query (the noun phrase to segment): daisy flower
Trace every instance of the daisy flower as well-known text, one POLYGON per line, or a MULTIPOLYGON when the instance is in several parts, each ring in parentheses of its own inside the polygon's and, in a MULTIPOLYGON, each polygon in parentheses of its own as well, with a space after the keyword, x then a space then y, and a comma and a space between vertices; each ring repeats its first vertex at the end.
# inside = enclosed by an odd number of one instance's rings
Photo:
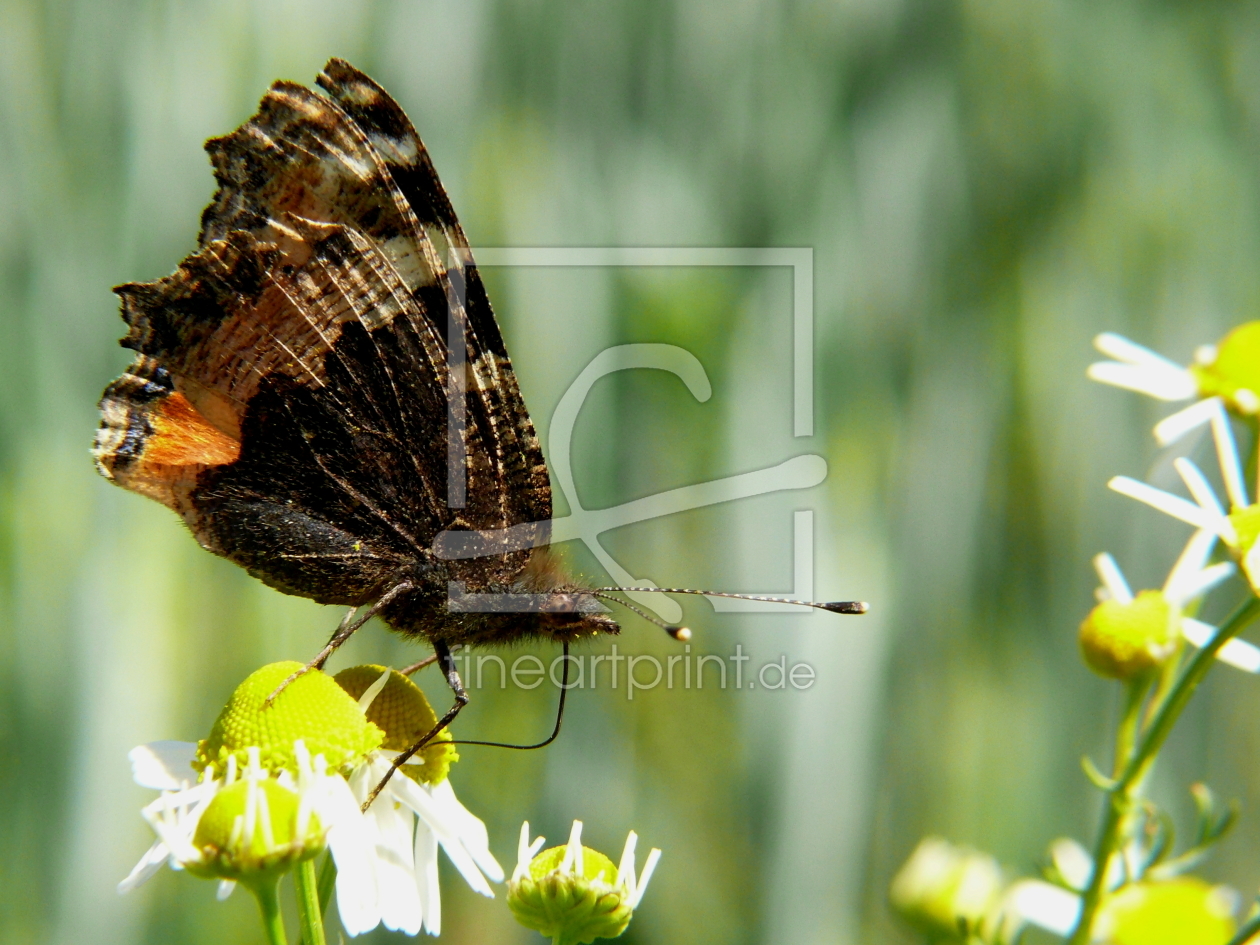
MULTIPOLYGON (((1144 590, 1134 594, 1114 558, 1106 552, 1095 557, 1093 562, 1101 583, 1096 593, 1100 602, 1081 625, 1080 641, 1087 663, 1102 675, 1125 679, 1156 665, 1173 652, 1178 636, 1201 648, 1215 635, 1217 628, 1182 613, 1186 606, 1232 575, 1236 569, 1231 562, 1208 563, 1217 535, 1201 529, 1190 539, 1160 590, 1144 590)), ((1233 639, 1225 643, 1216 657, 1228 664, 1252 673, 1260 671, 1260 649, 1242 640, 1233 639)))
POLYGON ((437 723, 431 708, 412 681, 382 667, 357 667, 334 678, 315 670, 295 680, 268 706, 268 697, 301 663, 284 662, 261 668, 237 688, 206 739, 198 743, 157 742, 130 752, 135 781, 163 793, 142 811, 158 838, 119 887, 123 893, 141 884, 164 865, 220 879, 220 899, 258 872, 272 877, 327 847, 337 868, 336 893, 339 916, 348 934, 359 935, 381 925, 413 935, 424 929, 435 935, 441 929, 436 852, 441 845, 475 891, 492 896, 487 877, 500 882, 504 874, 489 851, 485 826, 458 802, 445 775, 457 756, 445 732, 393 777, 365 815, 360 805, 389 769, 400 737, 410 746, 437 723))
POLYGON ((551 938, 558 945, 576 945, 593 942, 596 938, 615 938, 624 931, 643 896, 661 855, 660 849, 651 849, 640 875, 635 877, 635 856, 637 834, 629 832, 619 865, 615 867, 607 856, 581 844, 582 821, 574 820, 568 844, 538 852, 545 842, 542 836, 531 841, 528 822, 523 822, 518 847, 518 861, 508 888, 508 904, 521 924, 551 938))
POLYGON ((313 760, 300 739, 293 745, 298 775, 285 770, 275 776, 262 767, 259 747, 247 748, 248 763, 239 774, 235 756, 229 757, 222 779, 209 767, 202 773, 195 770, 198 743, 165 741, 137 747, 129 753, 136 783, 161 790, 163 794, 141 811, 158 838, 118 887, 120 894, 131 891, 152 876, 163 864, 220 881, 219 899, 229 896, 238 881, 250 883, 254 876, 285 872, 297 862, 330 848, 338 867, 338 903, 344 914, 358 916, 375 910, 375 885, 371 880, 372 858, 358 805, 343 778, 328 774, 322 754, 313 760))

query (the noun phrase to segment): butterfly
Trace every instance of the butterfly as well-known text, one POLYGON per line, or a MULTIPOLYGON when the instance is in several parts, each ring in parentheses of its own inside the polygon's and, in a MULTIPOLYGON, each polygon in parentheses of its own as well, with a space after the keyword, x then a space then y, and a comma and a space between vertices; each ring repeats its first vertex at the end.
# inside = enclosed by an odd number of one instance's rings
POLYGON ((392 629, 430 642, 458 700, 440 728, 466 703, 450 647, 546 638, 562 642, 620 630, 600 602, 605 591, 578 586, 564 575, 547 546, 552 508, 548 470, 470 247, 420 138, 399 105, 374 81, 342 59, 331 59, 315 81, 322 93, 287 81, 274 82, 254 116, 232 133, 206 142, 218 188, 202 217, 198 248, 167 278, 116 287, 134 361, 104 392, 93 452, 97 468, 108 480, 172 508, 201 545, 285 593, 354 608, 313 666, 370 617, 379 614, 392 629))

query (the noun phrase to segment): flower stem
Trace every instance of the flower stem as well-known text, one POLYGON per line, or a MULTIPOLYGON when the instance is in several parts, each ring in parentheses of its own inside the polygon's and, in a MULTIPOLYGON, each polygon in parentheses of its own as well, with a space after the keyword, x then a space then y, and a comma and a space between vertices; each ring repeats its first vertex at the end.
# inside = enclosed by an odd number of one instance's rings
POLYGON ((1125 816, 1131 805, 1133 793, 1144 777, 1191 697, 1211 667, 1220 648, 1260 613, 1260 598, 1252 596, 1229 617, 1205 647, 1198 651, 1151 715, 1151 721, 1141 734, 1136 749, 1124 765, 1114 785, 1107 793, 1103 820, 1094 852, 1091 879, 1082 899, 1081 914, 1067 945, 1086 945, 1104 893, 1108 866, 1122 839, 1125 816))
POLYGON ((1226 945, 1245 945, 1252 940, 1253 937, 1260 933, 1260 913, 1248 920, 1229 941, 1226 945))
POLYGON ((1112 778, 1118 778, 1129 761, 1137 743, 1142 703, 1150 684, 1149 677, 1140 676, 1129 681, 1127 686, 1125 707, 1117 731, 1115 757, 1113 763, 1112 778))
POLYGON ((320 870, 318 882, 319 908, 322 915, 326 914, 331 897, 334 889, 337 876, 337 869, 330 851, 326 855, 320 870))
POLYGON ((288 945, 279 903, 278 890, 278 876, 273 880, 266 880, 252 884, 250 888, 259 903, 268 945, 288 945))
POLYGON ((299 863, 294 873, 294 880, 297 897, 299 917, 302 928, 302 945, 326 945, 317 879, 313 859, 306 859, 299 863))

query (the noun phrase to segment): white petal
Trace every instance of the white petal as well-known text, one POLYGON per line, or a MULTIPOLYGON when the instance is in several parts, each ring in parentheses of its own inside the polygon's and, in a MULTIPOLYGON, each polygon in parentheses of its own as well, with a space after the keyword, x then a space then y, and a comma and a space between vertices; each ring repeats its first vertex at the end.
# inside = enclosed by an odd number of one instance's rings
POLYGON ((1188 399, 1197 394, 1197 386, 1189 372, 1174 365, 1170 367, 1149 365, 1130 365, 1111 362, 1096 362, 1087 368, 1087 377, 1096 381, 1147 395, 1159 400, 1170 402, 1188 399))
POLYGON ((518 856, 516 866, 512 878, 514 883, 527 873, 532 856, 528 821, 523 821, 518 842, 518 856))
POLYGON ((1190 432, 1210 422, 1220 402, 1215 397, 1197 402, 1174 413, 1160 421, 1154 428, 1154 435, 1160 446, 1166 446, 1179 440, 1190 432))
POLYGON ((617 884, 625 886, 633 893, 636 886, 635 867, 635 851, 637 843, 637 834, 633 831, 629 831, 620 861, 616 880, 617 884))
POLYGON ((466 809, 454 794, 453 787, 448 779, 430 788, 430 795, 442 808, 456 825, 461 841, 479 867, 491 881, 500 882, 504 881, 504 870, 489 850, 487 829, 482 821, 466 809))
POLYGON ((216 892, 216 899, 219 901, 224 901, 231 896, 237 885, 235 881, 228 879, 222 879, 219 883, 216 892))
POLYGON ((375 803, 366 817, 375 824, 376 873, 378 888, 378 899, 382 924, 388 928, 401 931, 410 936, 418 935, 422 922, 422 908, 414 877, 412 838, 415 818, 411 811, 402 809, 391 803, 375 803))
POLYGON ((438 841, 436 835, 423 821, 417 825, 413 851, 415 867, 414 877, 422 909, 425 931, 434 936, 439 935, 441 930, 441 911, 437 857, 438 841))
POLYGON ((383 689, 388 681, 392 673, 392 669, 386 668, 379 678, 370 686, 364 692, 358 701, 359 707, 365 714, 375 699, 383 689))
POLYGON ((1236 573, 1237 569, 1233 562, 1225 561, 1212 565, 1182 579, 1165 591, 1166 598, 1175 606, 1181 606, 1202 596, 1236 573))
POLYGON ((483 895, 493 898, 493 892, 478 868, 474 859, 465 848, 454 824, 444 815, 443 807, 433 799, 429 792, 407 777, 394 777, 390 782, 382 796, 389 794, 413 810, 434 832, 453 864, 472 888, 483 895))
POLYGON ((201 815, 216 792, 218 782, 208 781, 195 785, 187 790, 163 794, 140 811, 142 815, 169 851, 174 865, 199 859, 200 853, 191 842, 201 815))
POLYGON ((1185 600, 1192 600, 1201 596, 1236 573, 1237 568, 1232 561, 1223 561, 1208 567, 1199 572, 1196 583, 1187 586, 1185 600))
POLYGON ((1052 842, 1049 850, 1052 861, 1062 877, 1071 885, 1077 888, 1084 888, 1090 879, 1093 863, 1090 853, 1078 842, 1069 838, 1060 838, 1052 842))
POLYGON ((545 837, 540 835, 531 842, 529 838, 529 824, 526 820, 522 825, 518 846, 518 857, 517 864, 512 877, 513 882, 529 874, 530 863, 545 843, 545 837))
POLYGON ((581 837, 584 822, 574 819, 564 856, 559 867, 560 872, 572 871, 580 875, 584 872, 581 837))
POLYGON ((1108 553, 1101 553, 1093 559, 1094 568, 1107 593, 1108 598, 1122 604, 1132 603, 1133 596, 1128 584, 1113 557, 1108 553))
MULTIPOLYGON (((1246 672, 1256 673, 1260 672, 1260 648, 1243 640, 1235 638, 1226 642, 1217 653, 1217 657, 1220 661, 1246 672)), ((1207 645, 1218 629, 1211 625, 1193 618, 1182 617, 1182 636, 1197 647, 1201 648, 1207 645)))
POLYGON ((135 782, 141 786, 157 790, 167 790, 176 791, 196 783, 199 775, 191 766, 196 754, 197 744, 193 742, 169 741, 159 741, 133 748, 128 754, 135 782))
POLYGON ((1175 606, 1179 607, 1199 596, 1232 574, 1232 565, 1227 563, 1227 569, 1223 574, 1217 565, 1206 569, 1205 564, 1210 557, 1218 536, 1208 530, 1198 530, 1191 536, 1163 585, 1164 596, 1175 606))
POLYGON ((1043 881, 1027 879, 1014 883, 1006 895, 1005 910, 1018 916, 1021 924, 1030 923, 1060 936, 1067 936, 1075 927, 1080 911, 1080 898, 1071 892, 1043 881))
POLYGON ((1195 502, 1203 509, 1220 517, 1225 517, 1225 511, 1218 500, 1212 487, 1203 474, 1192 461, 1184 457, 1180 457, 1174 460, 1174 468, 1177 470, 1195 502))
POLYGON ((170 857, 169 851, 165 844, 159 840, 152 845, 142 856, 127 877, 118 884, 117 888, 118 894, 124 894, 134 889, 152 877, 170 857))
POLYGON ((1236 508, 1245 508, 1249 503, 1243 479, 1242 469, 1228 414, 1221 399, 1216 396, 1203 402, 1208 405, 1207 410, 1222 476, 1231 505, 1236 508))
POLYGON ((316 812, 328 832, 327 843, 337 868, 336 887, 338 910, 347 933, 354 937, 375 928, 380 919, 371 830, 346 782, 338 776, 324 776, 318 789, 313 793, 316 812))
POLYGON ((1103 332, 1093 338, 1093 344, 1098 351, 1123 363, 1139 365, 1160 366, 1178 370, 1184 370, 1181 366, 1157 353, 1118 334, 1110 332, 1103 332))
POLYGON ((1199 402, 1161 421, 1155 428, 1155 436, 1162 446, 1173 442, 1192 430, 1205 424, 1210 424, 1222 477, 1231 505, 1237 508, 1245 507, 1249 504, 1241 466, 1227 411, 1220 397, 1214 397, 1199 402))
POLYGON ((1112 490, 1145 503, 1162 512, 1198 528, 1210 530, 1224 538, 1226 532, 1232 535, 1233 530, 1227 519, 1212 513, 1180 497, 1125 476, 1112 477, 1108 484, 1112 490))
POLYGON ((637 908, 643 897, 661 856, 661 850, 653 847, 648 856, 638 880, 636 888, 629 904, 632 909, 637 908))

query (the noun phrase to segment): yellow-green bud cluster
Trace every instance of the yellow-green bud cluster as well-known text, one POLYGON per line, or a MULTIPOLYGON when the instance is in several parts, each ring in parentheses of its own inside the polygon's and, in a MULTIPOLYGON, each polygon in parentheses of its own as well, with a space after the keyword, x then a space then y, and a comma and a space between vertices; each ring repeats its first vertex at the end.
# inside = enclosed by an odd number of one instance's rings
POLYGON ((968 848, 955 846, 938 837, 929 837, 922 841, 893 880, 889 893, 892 906, 909 922, 933 939, 960 940, 981 927, 998 906, 1003 890, 1003 881, 999 865, 991 856, 968 848))
POLYGON ((1178 638, 1176 621, 1181 617, 1160 591, 1146 590, 1140 592, 1129 602, 1106 600, 1096 605, 1080 626, 1079 642, 1084 660, 1097 673, 1110 678, 1127 680, 1158 667, 1173 651, 1178 638))
POLYGON ((569 856, 570 844, 544 850, 530 861, 528 874, 514 879, 509 885, 507 902, 519 922, 528 928, 538 931, 560 945, 584 945, 600 938, 614 938, 625 930, 633 914, 629 890, 617 881, 618 870, 608 857, 583 845, 580 857, 569 856))
POLYGON ((264 776, 239 779, 218 791, 200 818, 192 842, 201 857, 184 865, 194 875, 235 880, 249 885, 274 879, 300 861, 315 856, 324 848, 323 831, 316 815, 302 804, 296 792, 271 778, 264 776))

